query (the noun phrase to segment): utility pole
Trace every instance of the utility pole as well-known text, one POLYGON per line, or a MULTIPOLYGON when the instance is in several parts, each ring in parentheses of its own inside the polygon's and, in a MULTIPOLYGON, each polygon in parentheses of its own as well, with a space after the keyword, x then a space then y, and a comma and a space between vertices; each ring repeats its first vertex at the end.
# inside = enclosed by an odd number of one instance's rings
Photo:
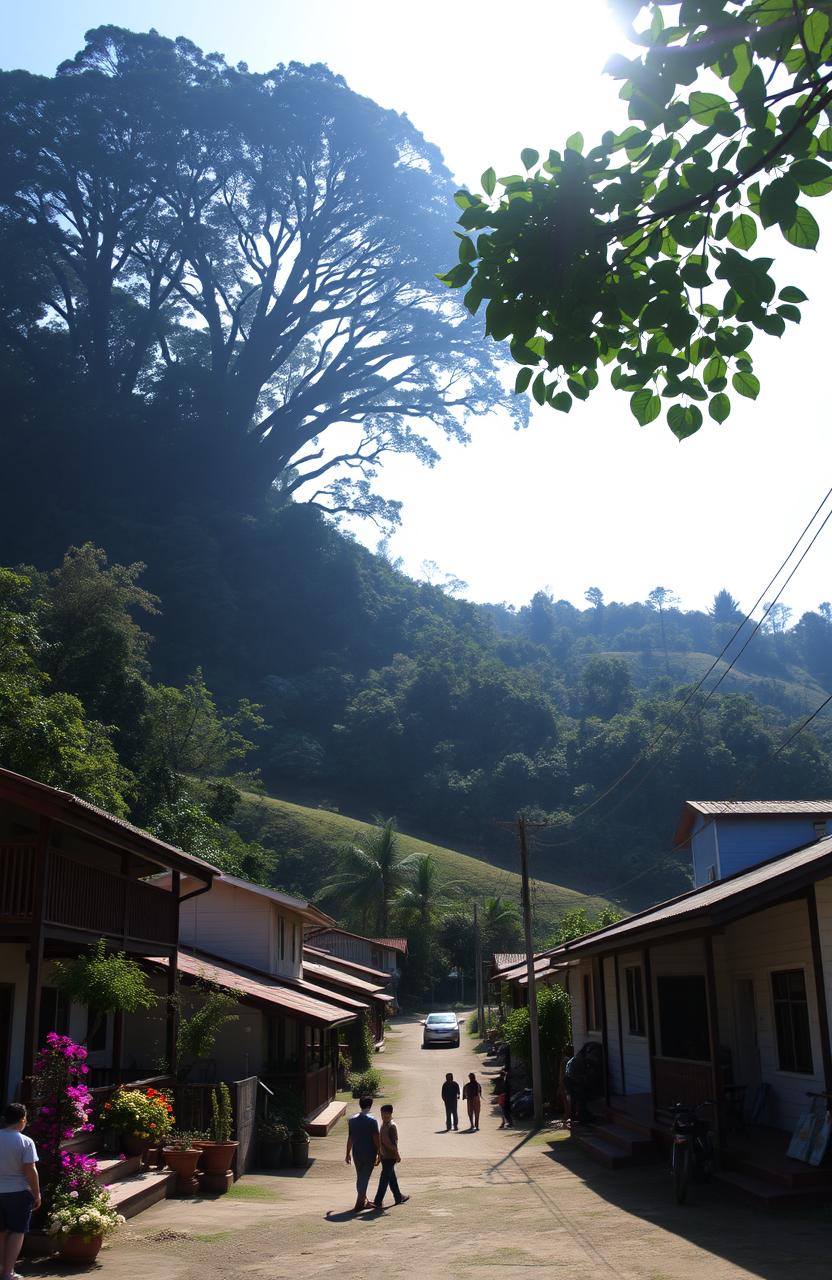
POLYGON ((517 830, 520 854, 522 885, 522 909, 527 967, 530 1026, 532 1081, 534 1104, 534 1121, 535 1129, 541 1127, 543 1122, 543 1106, 539 1032, 531 925, 531 911, 529 887, 527 835, 525 820, 521 815, 517 818, 517 830))
POLYGON ((482 956, 482 941, 478 913, 478 906, 475 901, 473 909, 474 915, 475 955, 476 986, 475 986, 477 1010, 477 1028, 480 1039, 484 1037, 484 1010, 483 987, 482 956))

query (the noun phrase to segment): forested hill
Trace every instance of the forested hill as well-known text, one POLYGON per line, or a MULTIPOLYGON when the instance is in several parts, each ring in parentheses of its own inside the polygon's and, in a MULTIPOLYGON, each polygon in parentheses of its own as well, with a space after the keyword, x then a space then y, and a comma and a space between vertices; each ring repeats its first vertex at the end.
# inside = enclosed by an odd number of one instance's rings
MULTIPOLYGON (((681 611, 664 590, 650 603, 606 603, 596 587, 583 610, 539 592, 524 608, 472 604, 409 577, 339 532, 313 508, 287 503, 256 518, 227 516, 212 524, 133 525, 128 532, 101 519, 102 540, 120 554, 151 553, 140 582, 162 598, 154 615, 137 587, 123 588, 126 571, 105 570, 89 550, 53 573, 44 623, 47 671, 57 687, 76 694, 103 723, 122 725, 115 742, 141 782, 133 815, 148 822, 167 795, 162 764, 145 764, 146 743, 168 729, 133 723, 130 696, 100 697, 102 658, 81 630, 90 614, 107 619, 113 576, 122 583, 120 600, 155 638, 148 648, 151 679, 180 686, 198 666, 222 710, 245 698, 259 704, 263 721, 245 761, 272 795, 361 817, 394 816, 405 831, 510 868, 516 864, 511 838, 501 825, 522 809, 548 827, 537 836, 532 872, 540 878, 633 906, 684 887, 687 862, 670 848, 681 805, 687 797, 807 797, 830 792, 830 723, 821 716, 782 752, 779 745, 832 684, 832 621, 826 604, 786 629, 758 633, 714 694, 706 696, 744 639, 734 602, 716 583, 712 613, 681 611), (727 642, 729 647, 700 694, 681 704, 727 642), (61 646, 91 650, 55 663, 61 646), (154 778, 153 800, 141 799, 146 778, 154 778)), ((199 775, 217 771, 217 751, 192 759, 184 748, 171 767, 199 775)), ((171 838, 188 839, 190 833, 167 815, 161 829, 171 838)))

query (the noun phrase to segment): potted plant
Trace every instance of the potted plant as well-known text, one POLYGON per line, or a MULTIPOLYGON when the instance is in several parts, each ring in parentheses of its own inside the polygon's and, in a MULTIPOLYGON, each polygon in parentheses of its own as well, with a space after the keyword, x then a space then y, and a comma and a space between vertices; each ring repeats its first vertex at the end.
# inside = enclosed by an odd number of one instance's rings
POLYGON ((166 1140, 174 1124, 173 1108, 168 1096, 162 1091, 151 1088, 145 1090, 119 1088, 103 1106, 100 1118, 101 1126, 115 1130, 120 1136, 123 1149, 128 1155, 144 1155, 151 1147, 157 1147, 166 1140))
POLYGON ((261 1167, 271 1169, 277 1169, 289 1164, 292 1157, 290 1142, 290 1129, 284 1121, 275 1117, 266 1117, 258 1122, 259 1154, 261 1167))
POLYGON ((166 1166, 177 1173, 176 1195, 183 1196, 194 1194, 197 1189, 196 1170, 202 1156, 202 1148, 195 1144, 206 1139, 207 1135, 203 1132, 194 1132, 174 1129, 162 1149, 162 1155, 166 1166))
POLYGON ((202 1156, 200 1167, 200 1176, 204 1189, 214 1191, 226 1191, 232 1180, 231 1168, 239 1143, 231 1138, 233 1119, 230 1092, 224 1081, 211 1094, 211 1117, 208 1140, 199 1140, 202 1156))
POLYGON ((104 1237, 114 1231, 125 1219, 115 1211, 108 1191, 99 1184, 96 1160, 91 1157, 76 1153, 62 1153, 62 1175, 51 1191, 48 1227, 48 1233, 56 1239, 62 1260, 70 1262, 91 1263, 100 1251, 104 1237))

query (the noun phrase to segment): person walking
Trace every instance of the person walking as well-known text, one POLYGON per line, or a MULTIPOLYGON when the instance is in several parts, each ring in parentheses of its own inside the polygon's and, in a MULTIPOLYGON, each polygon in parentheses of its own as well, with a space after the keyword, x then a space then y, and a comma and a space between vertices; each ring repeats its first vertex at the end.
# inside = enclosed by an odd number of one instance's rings
POLYGON ((446 1121, 446 1132, 451 1129, 458 1130, 458 1101, 460 1094, 459 1084, 455 1080, 452 1073, 448 1072, 442 1085, 441 1094, 445 1107, 446 1121))
POLYGON ((41 1201, 37 1164, 38 1157, 34 1141, 21 1133, 27 1123, 27 1110, 22 1104, 12 1103, 5 1107, 3 1116, 5 1128, 0 1129, 0 1264, 2 1268, 2 1280, 20 1280, 14 1268, 22 1246, 24 1235, 29 1231, 32 1212, 40 1207, 41 1201))
POLYGON ((471 1072, 467 1081, 463 1088, 462 1095, 466 1102, 470 1130, 479 1130, 479 1125, 482 1089, 481 1084, 477 1081, 475 1073, 471 1072))
POLYGON ((498 1128, 513 1127, 511 1112, 510 1085, 510 1079, 507 1070, 502 1070, 498 1076, 495 1088, 496 1100, 501 1109, 502 1119, 498 1128))
POLYGON ((360 1112, 349 1119, 345 1163, 354 1163, 355 1171, 357 1197, 353 1212, 358 1213, 368 1206, 367 1191, 373 1169, 379 1160, 380 1145, 378 1124, 374 1117, 369 1114, 373 1101, 372 1097, 364 1096, 359 1099, 360 1112))
POLYGON ((389 1188, 393 1195, 395 1204, 399 1205, 405 1203, 410 1197, 401 1193, 395 1167, 401 1160, 398 1144, 398 1131, 393 1119, 393 1104, 385 1104, 380 1108, 382 1121, 379 1133, 379 1149, 381 1168, 378 1185, 374 1199, 374 1207, 381 1211, 385 1194, 389 1188))

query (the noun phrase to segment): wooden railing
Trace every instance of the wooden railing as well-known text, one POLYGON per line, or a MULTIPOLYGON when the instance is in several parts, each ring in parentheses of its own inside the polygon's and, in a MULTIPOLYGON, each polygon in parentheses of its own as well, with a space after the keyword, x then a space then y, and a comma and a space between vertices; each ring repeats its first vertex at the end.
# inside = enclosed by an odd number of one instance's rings
POLYGON ((300 1072, 280 1074, 264 1073, 261 1077, 266 1085, 277 1094, 286 1091, 296 1094, 303 1104, 305 1116, 309 1116, 327 1103, 334 1097, 336 1090, 333 1070, 329 1067, 310 1070, 305 1074, 300 1072))
MULTIPOLYGON (((177 903, 173 894, 156 886, 121 876, 51 851, 46 884, 45 921, 50 924, 67 926, 96 934, 170 946, 177 942, 177 903)), ((25 921, 33 918, 36 852, 32 845, 2 844, 0 848, 0 919, 7 921, 25 921)))
POLYGON ((0 845, 0 918, 7 920, 30 919, 32 912, 34 883, 35 847, 30 845, 9 843, 0 845))
POLYGON ((656 1103, 657 1108, 666 1108, 678 1102, 694 1105, 714 1096, 714 1078, 710 1062, 696 1062, 656 1057, 653 1059, 656 1103))

